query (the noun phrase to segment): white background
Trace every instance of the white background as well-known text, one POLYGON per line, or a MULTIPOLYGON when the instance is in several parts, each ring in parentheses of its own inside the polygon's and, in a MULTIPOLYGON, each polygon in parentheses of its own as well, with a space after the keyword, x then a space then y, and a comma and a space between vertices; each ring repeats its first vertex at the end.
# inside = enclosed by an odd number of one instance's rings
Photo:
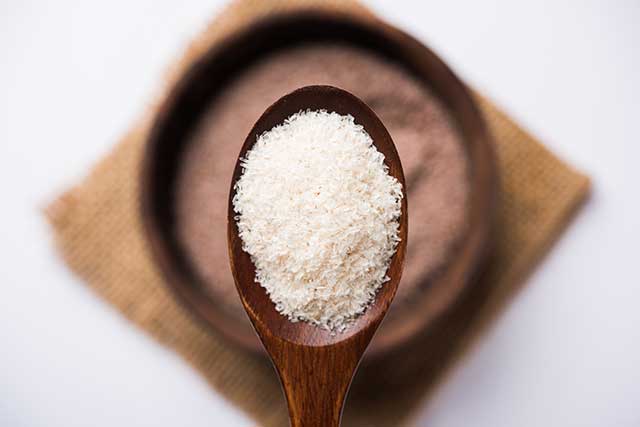
MULTIPOLYGON (((367 2, 383 16, 417 36, 441 54, 463 78, 495 100, 562 157, 589 173, 595 182, 592 199, 484 340, 467 356, 419 415, 423 426, 640 426, 640 280, 638 275, 640 226, 640 138, 640 1, 420 1, 382 0, 367 2)), ((0 0, 0 368, 0 426, 249 426, 252 422, 213 391, 182 360, 135 329, 91 293, 66 269, 52 247, 51 234, 39 210, 60 191, 77 182, 149 103, 168 63, 223 3, 215 0, 165 1, 52 1, 0 0)))

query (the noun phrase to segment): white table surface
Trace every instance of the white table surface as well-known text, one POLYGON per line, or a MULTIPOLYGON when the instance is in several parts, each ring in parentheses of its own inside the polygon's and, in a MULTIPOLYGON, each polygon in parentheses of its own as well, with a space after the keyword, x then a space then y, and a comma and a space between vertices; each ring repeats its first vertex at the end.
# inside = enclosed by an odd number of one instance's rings
MULTIPOLYGON (((470 352, 420 413, 420 426, 640 426, 640 281, 638 277, 640 225, 640 138, 640 1, 425 1, 380 0, 368 2, 373 9, 435 48, 465 80, 492 97, 554 151, 594 177, 594 193, 588 204, 484 339, 470 352)), ((100 301, 66 269, 52 246, 51 233, 39 210, 59 192, 79 180, 150 101, 168 63, 224 2, 215 0, 165 1, 85 1, 5 0, 0 3, 0 213, 0 426, 250 426, 251 421, 207 386, 202 378, 178 357, 127 323, 113 308, 100 301)))

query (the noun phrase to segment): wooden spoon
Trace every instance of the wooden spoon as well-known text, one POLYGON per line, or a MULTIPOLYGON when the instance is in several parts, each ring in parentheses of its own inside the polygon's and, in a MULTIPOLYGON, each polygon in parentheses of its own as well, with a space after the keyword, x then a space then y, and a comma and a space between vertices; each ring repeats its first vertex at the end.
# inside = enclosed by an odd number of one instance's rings
MULTIPOLYGON (((228 244, 231 268, 237 289, 245 309, 257 333, 273 362, 280 378, 287 400, 292 427, 339 427, 343 404, 353 376, 362 356, 388 309, 395 294, 401 276, 407 241, 407 211, 406 192, 401 204, 400 235, 401 240, 393 257, 387 274, 390 278, 378 292, 374 301, 361 316, 343 332, 334 334, 304 322, 293 323, 276 311, 274 305, 265 291, 255 280, 255 268, 248 254, 242 250, 242 242, 239 236, 232 203, 235 182, 240 178, 242 168, 238 159, 233 175, 228 207, 228 244)), ((401 163, 392 140, 385 127, 375 114, 365 103, 346 91, 329 86, 309 86, 297 90, 281 98, 266 110, 249 133, 239 154, 241 159, 253 145, 259 135, 279 124, 294 113, 308 109, 334 111, 343 115, 350 114, 355 118, 355 122, 362 125, 371 137, 376 148, 383 154, 391 175, 397 178, 405 190, 405 183, 401 163)))

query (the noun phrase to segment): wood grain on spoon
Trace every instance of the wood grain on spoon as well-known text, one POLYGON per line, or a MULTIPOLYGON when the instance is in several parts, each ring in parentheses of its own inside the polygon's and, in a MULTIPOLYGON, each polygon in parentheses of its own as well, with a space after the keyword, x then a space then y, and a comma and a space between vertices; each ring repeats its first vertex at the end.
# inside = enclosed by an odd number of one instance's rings
MULTIPOLYGON (((287 399, 292 427, 339 426, 344 401, 353 376, 363 354, 391 304, 401 277, 407 242, 407 205, 406 196, 402 198, 399 235, 401 239, 387 273, 390 278, 379 290, 372 305, 343 332, 335 334, 304 322, 293 323, 276 311, 275 307, 263 288, 255 282, 255 268, 248 254, 242 250, 242 242, 238 234, 233 207, 234 185, 243 171, 238 160, 232 177, 228 208, 228 222, 227 231, 231 270, 244 307, 254 327, 277 370, 287 399)), ((281 98, 265 111, 249 133, 239 154, 239 160, 250 150, 259 135, 284 122, 286 118, 302 110, 325 110, 343 115, 351 114, 371 137, 375 146, 384 156, 390 174, 400 182, 405 192, 405 182, 401 164, 392 139, 382 123, 370 108, 355 96, 343 90, 328 86, 309 86, 297 90, 281 98)))

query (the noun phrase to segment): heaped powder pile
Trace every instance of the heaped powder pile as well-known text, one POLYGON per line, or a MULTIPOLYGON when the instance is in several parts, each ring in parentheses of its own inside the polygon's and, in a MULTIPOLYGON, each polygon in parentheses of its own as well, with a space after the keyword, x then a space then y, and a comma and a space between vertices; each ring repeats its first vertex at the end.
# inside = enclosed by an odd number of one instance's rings
POLYGON ((401 184, 389 174, 383 155, 376 149, 370 136, 352 117, 324 111, 302 111, 290 117, 282 124, 261 135, 242 161, 243 173, 235 185, 234 207, 240 237, 256 268, 256 279, 266 290, 279 312, 293 321, 306 321, 332 331, 343 331, 353 319, 364 311, 379 289, 388 279, 386 272, 399 241, 399 222, 403 192, 401 184))

